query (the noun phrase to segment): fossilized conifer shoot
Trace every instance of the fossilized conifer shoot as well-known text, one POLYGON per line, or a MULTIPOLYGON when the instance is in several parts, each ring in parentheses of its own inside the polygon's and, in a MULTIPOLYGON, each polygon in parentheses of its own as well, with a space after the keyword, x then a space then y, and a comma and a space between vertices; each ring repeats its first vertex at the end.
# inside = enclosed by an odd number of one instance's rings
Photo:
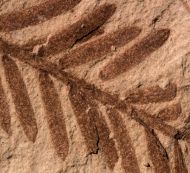
MULTIPOLYGON (((114 91, 106 92, 105 90, 107 83, 96 84, 90 83, 95 80, 86 81, 86 75, 82 80, 71 68, 86 64, 94 60, 95 63, 106 58, 110 58, 109 55, 116 54, 103 68, 99 75, 102 80, 114 79, 121 74, 130 70, 136 67, 146 60, 151 54, 159 49, 168 39, 170 35, 170 29, 156 29, 139 41, 135 40, 141 34, 141 27, 122 24, 122 26, 110 31, 110 26, 105 26, 109 22, 114 24, 120 14, 120 9, 116 10, 118 12, 115 17, 116 5, 105 3, 102 5, 96 4, 92 10, 84 11, 82 15, 77 17, 76 21, 70 24, 57 32, 53 33, 47 39, 46 34, 42 34, 39 38, 31 38, 31 40, 23 45, 18 44, 17 40, 14 40, 15 43, 6 40, 8 33, 2 33, 23 29, 32 29, 32 26, 43 27, 40 23, 50 20, 54 20, 56 16, 61 15, 73 8, 81 2, 81 6, 86 5, 80 0, 43 0, 43 3, 39 3, 34 6, 17 11, 0 15, 0 31, 4 37, 0 38, 0 52, 3 56, 2 60, 3 74, 9 87, 7 89, 11 94, 12 98, 9 103, 13 104, 17 115, 25 134, 30 141, 35 142, 38 130, 32 103, 29 97, 28 88, 24 81, 24 77, 19 69, 20 65, 24 62, 39 72, 39 82, 37 86, 40 90, 40 97, 44 111, 44 115, 47 121, 51 141, 57 155, 64 161, 65 161, 69 153, 69 139, 72 140, 75 136, 69 137, 67 131, 67 126, 63 112, 58 91, 54 84, 54 78, 58 79, 68 90, 69 103, 72 108, 74 114, 71 118, 76 118, 77 128, 86 145, 88 154, 102 154, 99 158, 103 159, 112 172, 114 170, 116 163, 122 167, 124 172, 137 173, 141 172, 139 153, 136 153, 135 143, 126 126, 129 118, 136 122, 134 127, 140 125, 144 127, 148 154, 151 161, 147 167, 153 167, 155 173, 186 173, 188 172, 182 150, 178 140, 190 140, 190 128, 187 122, 180 130, 165 121, 174 121, 183 113, 181 104, 177 102, 177 85, 174 83, 170 83, 163 88, 156 85, 145 87, 139 87, 127 92, 124 100, 119 98, 120 93, 113 95, 114 91), (173 151, 173 169, 170 167, 169 158, 167 151, 156 133, 162 133, 162 137, 166 136, 175 141, 173 151), (150 111, 149 106, 156 106, 160 104, 159 111, 153 115, 145 110, 150 111), (132 42, 129 48, 122 53, 122 47, 130 42, 132 42), (105 108, 107 110, 104 115, 101 111, 105 108), (35 46, 40 47, 35 53, 35 46), (17 66, 18 61, 22 62, 17 66), (60 53, 57 57, 53 56, 60 53), (59 64, 56 58, 59 58, 59 64), (124 120, 125 116, 129 117, 124 120)), ((0 125, 3 130, 11 135, 11 119, 4 89, 4 83, 0 83, 0 125)), ((60 23, 58 18, 55 26, 60 23)), ((72 9, 71 13, 78 12, 72 9)), ((21 42, 25 42, 21 37, 21 42)), ((92 73, 89 77, 93 77, 92 73)))

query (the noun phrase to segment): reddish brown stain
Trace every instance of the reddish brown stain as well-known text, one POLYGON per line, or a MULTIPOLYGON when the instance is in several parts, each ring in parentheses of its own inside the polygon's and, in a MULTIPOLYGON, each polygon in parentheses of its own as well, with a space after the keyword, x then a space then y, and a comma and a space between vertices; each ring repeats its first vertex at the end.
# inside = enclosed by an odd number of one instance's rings
POLYGON ((54 84, 53 82, 47 73, 43 72, 40 72, 39 80, 40 82, 40 89, 45 109, 47 121, 49 126, 50 131, 53 144, 57 153, 59 157, 64 161, 67 156, 69 151, 69 144, 64 117, 63 111, 62 110, 61 105, 58 94, 54 86, 54 84))
POLYGON ((158 113, 157 117, 163 120, 164 121, 171 121, 176 120, 180 116, 182 111, 181 106, 181 104, 179 103, 172 105, 162 110, 158 113))
POLYGON ((188 173, 188 172, 185 162, 182 150, 180 145, 178 141, 176 140, 175 139, 174 146, 174 168, 173 173, 188 173))
POLYGON ((160 102, 164 102, 173 100, 176 96, 177 91, 177 87, 176 84, 172 83, 170 83, 163 89, 156 85, 156 86, 149 87, 140 89, 136 89, 129 92, 127 92, 125 100, 130 103, 140 104, 155 103, 160 102))
POLYGON ((87 42, 86 44, 82 45, 79 47, 70 51, 70 52, 64 55, 62 59, 60 59, 60 64, 62 68, 66 68, 75 66, 86 63, 90 61, 99 59, 103 56, 107 54, 111 51, 112 46, 116 47, 114 48, 120 47, 127 43, 139 35, 141 31, 139 28, 135 27, 130 27, 132 28, 123 28, 116 31, 112 33, 104 35, 91 42, 87 42))
POLYGON ((116 77, 122 73, 123 73, 134 67, 146 59, 151 53, 155 51, 163 45, 169 37, 170 33, 170 30, 168 29, 161 29, 153 32, 147 36, 141 41, 128 50, 124 53, 112 60, 106 65, 100 73, 100 75, 101 79, 106 80, 108 80, 116 77))
POLYGON ((28 94, 27 89, 21 75, 17 66, 15 62, 10 58, 6 56, 4 56, 3 59, 3 64, 5 72, 5 75, 7 82, 9 85, 13 100, 16 110, 18 117, 26 135, 30 141, 34 142, 36 138, 37 132, 38 132, 37 125, 35 117, 33 110, 28 94))
POLYGON ((108 116, 111 122, 111 125, 113 129, 114 134, 114 138, 115 138, 118 145, 118 149, 119 149, 122 160, 122 166, 125 172, 128 173, 128 172, 133 173, 140 173, 139 167, 138 165, 136 156, 135 151, 132 144, 131 139, 126 128, 122 119, 121 116, 117 110, 109 108, 107 111, 108 116))
POLYGON ((86 16, 82 18, 75 23, 70 26, 59 33, 58 33, 50 38, 48 44, 44 49, 44 56, 52 55, 60 52, 67 49, 72 47, 76 42, 86 36, 93 31, 97 29, 101 26, 112 16, 115 11, 116 8, 115 5, 111 4, 105 4, 96 8, 90 13, 86 16))
POLYGON ((11 134, 11 120, 9 108, 6 98, 2 85, 1 81, 1 77, 0 80, 0 123, 1 127, 6 133, 11 134))
POLYGON ((148 151, 150 157, 153 165, 154 167, 155 173, 170 173, 170 168, 169 161, 167 153, 165 149, 159 140, 156 134, 152 131, 146 129, 146 135, 148 151))
POLYGON ((11 13, 4 14, 0 16, 0 30, 3 31, 10 31, 19 29, 33 25, 35 25, 41 22, 42 22, 46 21, 55 16, 59 15, 63 12, 67 11, 77 5, 81 0, 47 0, 47 1, 38 5, 25 9, 21 11, 14 11, 11 13))

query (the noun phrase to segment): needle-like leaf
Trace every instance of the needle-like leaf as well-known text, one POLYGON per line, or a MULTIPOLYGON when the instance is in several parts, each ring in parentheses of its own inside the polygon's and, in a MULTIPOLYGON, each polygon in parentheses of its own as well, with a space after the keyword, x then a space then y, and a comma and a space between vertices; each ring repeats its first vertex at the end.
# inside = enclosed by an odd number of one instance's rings
POLYGON ((125 100, 130 103, 141 104, 155 103, 160 102, 164 102, 173 100, 176 96, 177 91, 177 87, 176 84, 172 83, 170 83, 163 89, 158 86, 159 85, 144 88, 140 89, 137 89, 127 92, 125 100))
POLYGON ((116 31, 112 33, 107 34, 99 37, 95 40, 82 45, 72 50, 64 55, 60 60, 60 64, 62 68, 66 68, 75 66, 86 63, 90 61, 99 59, 110 52, 112 47, 118 48, 129 42, 139 35, 141 31, 138 27, 131 27, 129 28, 123 28, 116 31))
POLYGON ((36 138, 38 130, 37 127, 37 125, 34 113, 29 97, 26 86, 21 75, 19 70, 15 62, 10 58, 6 56, 4 56, 3 59, 3 64, 5 71, 5 76, 11 92, 13 100, 16 110, 18 117, 26 135, 30 141, 34 142, 36 138))
POLYGON ((125 126, 121 117, 121 116, 117 110, 109 108, 107 111, 108 116, 111 122, 111 125, 113 129, 114 134, 114 138, 115 138, 118 145, 118 148, 120 151, 121 156, 122 160, 122 166, 126 173, 130 172, 131 173, 140 173, 140 170, 138 165, 135 151, 132 145, 131 139, 125 126))
POLYGON ((62 12, 67 11, 71 9, 78 4, 81 0, 47 0, 45 2, 35 6, 30 7, 26 9, 19 11, 14 11, 10 13, 6 13, 1 15, 0 18, 0 31, 10 31, 19 29, 33 25, 35 25, 41 22, 43 22, 50 19, 51 18, 61 14, 62 12))
POLYGON ((188 173, 188 172, 184 158, 182 150, 180 145, 178 141, 176 140, 175 139, 174 146, 174 165, 175 163, 173 173, 188 173))
POLYGON ((152 53, 161 47, 166 41, 169 37, 170 33, 170 30, 168 29, 161 29, 153 32, 144 38, 138 43, 124 53, 116 57, 107 64, 100 73, 100 75, 101 79, 106 80, 112 79, 134 67, 143 61, 152 53))
POLYGON ((8 105, 5 94, 3 88, 1 81, 1 78, 0 80, 0 123, 1 127, 6 133, 11 134, 11 120, 10 113, 8 105))
POLYGON ((148 150, 152 163, 154 167, 155 173, 170 173, 170 168, 168 155, 165 149, 154 132, 152 129, 152 131, 145 129, 146 133, 147 144, 148 150))
POLYGON ((51 136, 53 144, 57 153, 59 157, 63 160, 67 157, 69 150, 69 144, 68 139, 65 122, 63 112, 61 106, 61 105, 58 94, 54 86, 53 82, 47 73, 43 72, 40 72, 39 80, 40 84, 40 89, 43 101, 46 114, 47 121, 49 126, 51 136))

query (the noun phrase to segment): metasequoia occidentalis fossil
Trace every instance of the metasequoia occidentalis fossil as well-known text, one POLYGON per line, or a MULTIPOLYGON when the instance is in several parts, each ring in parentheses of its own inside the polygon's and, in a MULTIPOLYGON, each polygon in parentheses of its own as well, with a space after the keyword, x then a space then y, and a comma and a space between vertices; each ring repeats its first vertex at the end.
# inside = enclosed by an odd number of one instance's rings
MULTIPOLYGON (((177 96, 177 85, 174 83, 170 83, 163 89, 158 86, 154 86, 127 92, 125 100, 121 100, 119 97, 107 92, 96 86, 65 71, 66 68, 82 65, 106 55, 110 52, 112 47, 121 47, 138 37, 141 31, 140 27, 134 26, 120 28, 113 32, 107 33, 100 31, 100 34, 96 35, 96 31, 100 30, 103 26, 114 14, 116 7, 114 4, 105 4, 95 8, 76 22, 49 38, 49 42, 45 45, 43 45, 40 54, 32 54, 34 43, 28 44, 23 47, 9 43, 4 40, 0 39, 0 48, 3 53, 3 64, 6 80, 9 86, 18 116, 25 133, 29 140, 35 142, 37 131, 37 124, 31 103, 24 82, 17 66, 16 61, 24 62, 39 71, 39 82, 41 95, 49 128, 52 141, 58 156, 64 161, 67 157, 69 149, 69 144, 66 126, 60 100, 51 77, 58 79, 66 85, 69 91, 68 94, 70 102, 82 135, 86 144, 88 153, 92 154, 96 154, 100 151, 110 169, 113 169, 120 155, 122 162, 122 166, 125 172, 140 172, 140 170, 132 141, 121 115, 123 114, 134 120, 144 127, 146 135, 148 151, 154 167, 157 172, 170 172, 169 158, 166 150, 159 140, 154 130, 160 131, 165 135, 176 140, 182 139, 184 136, 183 132, 168 124, 167 121, 176 120, 180 115, 182 111, 180 103, 174 104, 159 111, 155 116, 137 107, 141 104, 160 103, 172 101, 177 96), (53 55, 68 50, 60 60, 58 64, 48 61, 47 56, 53 55), (106 115, 110 121, 111 129, 99 108, 99 102, 106 107, 106 115), (113 132, 114 137, 110 138, 110 132, 113 132), (73 46, 77 43, 77 47, 73 46)), ((144 61, 152 53, 160 48, 166 42, 170 35, 170 29, 157 29, 120 55, 109 62, 100 73, 100 77, 104 80, 110 80, 127 71, 144 61)), ((56 14, 54 9, 47 14, 44 8, 49 9, 52 2, 57 9, 57 3, 61 4, 57 1, 47 2, 38 6, 27 9, 21 12, 16 12, 0 16, 1 21, 5 23, 0 25, 2 31, 9 31, 39 24, 40 22, 35 16, 42 13, 47 16, 46 20, 58 15, 62 12, 71 9, 81 1, 63 1, 60 3, 67 3, 67 8, 60 7, 56 14), (29 21, 32 10, 34 10, 34 21, 29 21), (10 22, 14 19, 13 14, 19 18, 11 26, 10 22), (25 18, 23 14, 29 14, 25 18), (19 21, 23 19, 23 23, 19 21)), ((10 132, 10 114, 1 116, 0 122, 3 129, 8 133, 10 132)), ((0 84, 0 98, 6 102, 6 97, 0 84)), ((0 102, 1 114, 9 111, 8 107, 3 107, 3 103, 0 102)), ((185 166, 178 162, 180 154, 177 154, 176 165, 183 165, 178 170, 185 170, 185 166)), ((181 153, 179 147, 174 152, 181 153)))
MULTIPOLYGON (((43 70, 49 73, 62 81, 67 85, 69 85, 73 82, 77 84, 78 88, 84 92, 85 92, 88 97, 89 98, 97 100, 106 105, 114 106, 117 109, 125 113, 127 112, 126 116, 127 115, 129 115, 138 122, 142 124, 151 128, 154 128, 161 131, 165 134, 170 136, 173 137, 177 134, 178 134, 178 130, 164 123, 165 122, 159 119, 156 119, 150 115, 147 116, 147 114, 140 112, 142 111, 135 110, 135 114, 128 114, 128 112, 132 111, 134 108, 129 105, 126 101, 122 101, 118 99, 118 98, 100 90, 93 85, 88 83, 81 79, 76 78, 60 69, 54 64, 47 63, 44 59, 37 59, 33 58, 32 60, 30 56, 19 56, 21 55, 15 57, 19 58, 18 59, 27 63, 28 63, 34 67, 40 69, 38 70, 43 70), (22 57, 20 58, 17 57, 22 57)), ((22 52, 21 50, 20 53, 22 52)))

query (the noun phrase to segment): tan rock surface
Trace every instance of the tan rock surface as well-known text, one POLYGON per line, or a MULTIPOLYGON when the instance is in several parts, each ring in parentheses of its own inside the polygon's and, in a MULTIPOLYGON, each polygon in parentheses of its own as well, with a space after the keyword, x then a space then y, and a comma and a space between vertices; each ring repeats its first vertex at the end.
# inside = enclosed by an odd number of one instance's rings
POLYGON ((0 105, 0 172, 5 173, 130 173, 186 173, 190 171, 190 137, 189 133, 190 95, 190 2, 185 0, 79 0, 0 0, 0 105))

